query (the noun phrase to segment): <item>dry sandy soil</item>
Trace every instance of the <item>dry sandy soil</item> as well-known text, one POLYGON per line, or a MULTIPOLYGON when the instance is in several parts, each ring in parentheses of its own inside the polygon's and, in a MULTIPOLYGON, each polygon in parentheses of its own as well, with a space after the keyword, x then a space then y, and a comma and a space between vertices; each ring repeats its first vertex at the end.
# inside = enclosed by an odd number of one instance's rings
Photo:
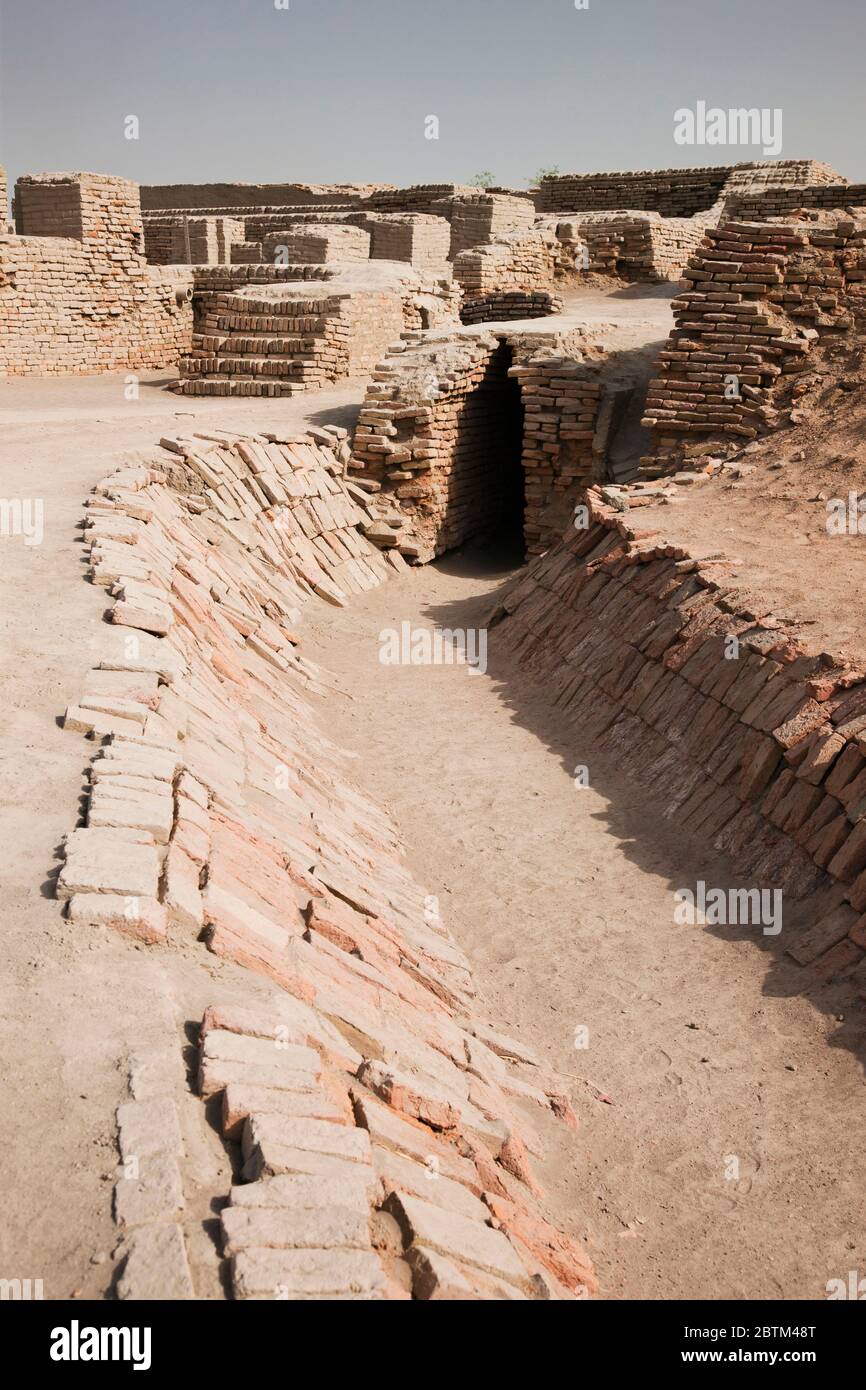
MULTIPOLYGON (((491 1020, 535 1045, 566 1078, 582 1123, 577 1135, 559 1129, 545 1175, 558 1217, 588 1240, 607 1297, 822 1298, 827 1280, 866 1266, 862 1173, 863 1027, 837 989, 805 993, 804 978, 769 939, 674 925, 672 889, 699 878, 726 884, 730 869, 661 821, 653 804, 590 747, 577 746, 545 699, 491 644, 489 672, 471 676, 463 668, 387 667, 378 662, 379 632, 402 623, 477 626, 516 559, 466 552, 398 579, 342 610, 318 609, 307 624, 308 653, 334 672, 347 695, 323 703, 322 720, 335 740, 356 753, 357 780, 389 805, 408 845, 414 872, 440 898, 443 914, 475 966, 483 1007, 491 1020), (575 786, 577 764, 589 767, 590 787, 575 786), (574 1047, 579 1027, 588 1028, 589 1048, 574 1047)), ((151 954, 113 935, 72 933, 50 894, 56 847, 74 822, 89 746, 56 723, 79 689, 104 605, 102 593, 82 581, 77 526, 86 492, 124 450, 149 447, 162 435, 212 420, 238 429, 314 421, 350 422, 361 396, 360 386, 282 402, 178 401, 145 378, 139 403, 127 403, 121 376, 61 382, 11 382, 0 387, 0 496, 45 498, 45 540, 39 547, 6 537, 2 545, 3 733, 0 742, 0 833, 4 843, 2 989, 2 1189, 8 1196, 0 1236, 0 1277, 45 1277, 47 1297, 102 1296, 111 1283, 114 1108, 124 1096, 127 1056, 153 1039, 178 1038, 207 1002, 214 971, 230 987, 233 971, 200 951, 151 954)), ((198 1286, 217 1294, 211 1196, 227 1186, 226 1156, 201 1123, 198 1100, 181 1113, 196 1187, 189 1215, 198 1286)), ((668 307, 654 296, 651 308, 629 307, 636 336, 652 337, 668 307)), ((745 488, 730 494, 710 483, 700 494, 741 510, 732 527, 751 514, 745 488)), ((691 502, 657 510, 665 525, 685 519, 691 502)))

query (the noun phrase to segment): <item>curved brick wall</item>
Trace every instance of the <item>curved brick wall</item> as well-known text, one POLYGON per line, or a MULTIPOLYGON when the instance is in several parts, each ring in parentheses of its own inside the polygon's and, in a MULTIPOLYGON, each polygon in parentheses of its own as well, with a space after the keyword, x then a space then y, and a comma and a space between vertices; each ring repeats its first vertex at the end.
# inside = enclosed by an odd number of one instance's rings
MULTIPOLYGON (((88 505, 85 538, 94 583, 110 587, 115 599, 79 704, 67 711, 66 726, 91 732, 100 744, 91 763, 86 825, 69 835, 57 888, 79 930, 112 925, 158 952, 173 948, 221 959, 199 1037, 198 1087, 203 1098, 221 1097, 221 1121, 236 1177, 221 1215, 221 1246, 236 1298, 343 1299, 523 1299, 584 1297, 597 1286, 581 1248, 547 1220, 533 1164, 543 1151, 540 1124, 575 1121, 567 1101, 517 1041, 501 1037, 478 1018, 469 965, 403 860, 399 837, 385 813, 350 783, 345 759, 319 728, 307 692, 326 690, 327 678, 305 660, 297 629, 307 603, 343 604, 387 575, 392 565, 359 532, 365 511, 340 475, 349 450, 334 430, 296 437, 216 435, 168 441, 155 465, 124 468, 99 483, 88 505)), ((185 1163, 170 1098, 135 1097, 118 1111, 121 1154, 141 1154, 140 1165, 117 1181, 114 1210, 128 1249, 120 1296, 155 1286, 175 1297, 195 1297, 181 1225, 185 1163)))
POLYGON ((537 674, 587 738, 613 754, 625 772, 652 788, 666 806, 664 814, 731 856, 738 871, 752 882, 775 886, 801 906, 796 926, 786 926, 783 942, 794 959, 828 977, 861 966, 866 948, 866 762, 862 738, 866 725, 866 672, 811 652, 785 637, 776 625, 762 626, 762 611, 741 609, 724 564, 697 561, 655 533, 642 533, 592 489, 588 495, 591 525, 571 533, 530 567, 506 596, 491 620, 498 626, 492 640, 518 652, 526 669, 537 674))

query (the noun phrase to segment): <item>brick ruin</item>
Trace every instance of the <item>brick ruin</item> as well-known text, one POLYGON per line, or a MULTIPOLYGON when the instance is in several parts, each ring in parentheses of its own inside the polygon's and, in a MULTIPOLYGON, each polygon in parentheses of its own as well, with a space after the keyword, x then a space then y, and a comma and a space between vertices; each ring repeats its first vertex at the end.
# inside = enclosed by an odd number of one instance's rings
POLYGON ((732 222, 707 231, 704 242, 683 273, 688 289, 674 300, 676 325, 660 358, 660 375, 650 384, 644 423, 653 429, 658 451, 647 463, 652 471, 665 466, 665 449, 676 462, 677 448, 694 436, 752 440, 778 422, 783 397, 789 396, 798 376, 809 369, 825 341, 863 330, 866 293, 866 217, 837 213, 812 213, 810 220, 795 222, 732 222))
MULTIPOLYGON (((327 675, 308 660, 297 628, 309 611, 347 608, 370 589, 473 540, 511 541, 528 564, 496 595, 490 638, 625 775, 654 791, 665 817, 729 856, 736 869, 806 905, 788 951, 821 980, 861 966, 866 952, 866 677, 845 655, 810 652, 760 600, 738 596, 728 560, 693 553, 633 524, 629 511, 668 491, 652 486, 710 440, 740 445, 795 417, 799 380, 829 346, 864 331, 866 212, 829 166, 802 163, 546 178, 536 196, 447 185, 189 185, 147 188, 91 174, 24 177, 15 188, 16 233, 0 237, 0 375, 177 367, 179 395, 287 396, 357 377, 368 379, 356 426, 279 431, 262 411, 257 432, 212 429, 170 437, 100 480, 87 502, 83 538, 89 577, 112 601, 63 726, 94 739, 81 820, 64 841, 56 892, 76 929, 115 929, 143 948, 217 962, 195 1016, 194 1086, 236 1161, 213 1203, 232 1297, 309 1299, 572 1301, 599 1292, 589 1255, 545 1210, 546 1124, 577 1127, 562 1081, 523 1045, 484 1022, 469 962, 411 870, 393 817, 353 783, 348 758, 328 737, 313 699, 334 698, 327 675), (566 291, 586 274, 622 284, 683 282, 641 417, 652 445, 636 481, 612 488, 611 441, 643 392, 634 364, 564 312, 566 291), (732 634, 743 646, 739 662, 724 658, 732 634)), ((152 1297, 155 1263, 163 1297, 199 1297, 182 1220, 187 1185, 180 1145, 167 1146, 115 1184, 114 1217, 125 1247, 119 1297, 152 1297)), ((132 1153, 154 1098, 134 1097, 117 1112, 120 1153, 132 1153)), ((172 1133, 174 1101, 157 1096, 172 1133)))
POLYGON ((21 178, 16 189, 16 221, 20 235, 0 236, 0 373, 10 375, 79 373, 119 369, 173 366, 192 341, 191 271, 180 267, 159 270, 145 260, 143 230, 136 186, 122 179, 82 173, 21 178))
POLYGON ((549 175, 541 180, 537 208, 543 212, 596 211, 632 209, 657 212, 665 217, 682 218, 708 211, 727 196, 759 190, 766 186, 804 186, 841 183, 840 176, 831 166, 813 161, 779 161, 770 163, 748 163, 739 165, 622 173, 570 174, 549 175))
MULTIPOLYGON (((791 206, 856 205, 862 190, 844 183, 830 167, 810 160, 616 175, 559 175, 545 178, 536 192, 473 189, 453 183, 400 188, 387 185, 216 184, 143 187, 97 175, 39 175, 19 179, 14 200, 16 233, 0 238, 0 322, 4 328, 0 372, 80 372, 182 365, 181 393, 289 394, 306 380, 317 384, 369 366, 401 332, 394 306, 402 295, 404 330, 456 321, 477 324, 560 313, 560 283, 588 274, 631 281, 661 282, 678 278, 709 228, 717 227, 726 210, 755 206, 762 220, 791 206), (330 308, 275 318, 317 318, 320 345, 282 348, 292 336, 253 324, 251 351, 213 327, 220 307, 212 303, 198 271, 222 266, 233 273, 223 285, 225 293, 246 294, 246 268, 256 268, 256 284, 287 284, 286 267, 300 283, 315 265, 371 272, 371 284, 353 283, 339 325, 326 326, 330 308), (414 297, 399 287, 401 265, 416 274, 414 297), (346 327, 358 344, 345 353, 336 344, 346 327), (385 291, 379 271, 392 266, 390 291, 385 291), (368 322, 379 314, 378 336, 368 322), (194 324, 188 300, 195 291, 194 324)), ((267 319, 258 309, 245 317, 267 319)))
MULTIPOLYGON (((241 1153, 239 1178, 219 1194, 220 1236, 235 1300, 272 1297, 276 1285, 290 1298, 573 1300, 598 1291, 583 1248, 539 1213, 536 1168, 545 1151, 531 1112, 573 1127, 577 1120, 557 1083, 527 1050, 478 1018, 469 964, 406 866, 396 830, 386 814, 347 781, 346 759, 320 731, 308 695, 324 687, 298 647, 297 621, 309 602, 346 603, 350 595, 380 583, 398 559, 379 554, 358 529, 365 512, 340 474, 348 451, 337 430, 295 436, 215 434, 167 440, 151 464, 121 467, 98 484, 89 502, 84 540, 93 579, 116 596, 77 704, 66 711, 65 725, 104 740, 90 763, 86 823, 67 836, 57 889, 77 927, 112 926, 152 949, 174 943, 232 965, 253 985, 244 1004, 224 998, 217 978, 196 1042, 197 1088, 204 1104, 217 1099, 221 1132, 241 1153)), ((126 1252, 119 1297, 196 1297, 182 1223, 185 1175, 178 1149, 150 1144, 133 1178, 120 1176, 113 1208, 126 1252)), ((120 1151, 130 1152, 154 1108, 151 1092, 118 1110, 120 1151)), ((158 1097, 163 1121, 178 1126, 171 1094, 158 1097)))
POLYGON ((602 393, 598 361, 593 360, 580 333, 540 335, 518 333, 439 336, 431 341, 416 340, 381 362, 374 373, 355 431, 350 473, 361 487, 370 491, 370 510, 376 521, 365 533, 387 552, 393 549, 412 562, 425 562, 475 536, 493 532, 515 536, 531 555, 542 551, 561 533, 581 493, 603 467, 604 442, 598 432, 602 393))

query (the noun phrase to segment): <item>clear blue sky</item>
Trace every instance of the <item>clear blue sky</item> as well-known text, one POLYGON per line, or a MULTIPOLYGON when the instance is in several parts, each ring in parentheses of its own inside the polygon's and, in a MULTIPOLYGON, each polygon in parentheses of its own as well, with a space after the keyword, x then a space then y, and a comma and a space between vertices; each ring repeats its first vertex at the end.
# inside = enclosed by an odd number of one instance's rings
POLYGON ((673 111, 703 99, 711 106, 781 108, 784 114, 783 157, 827 159, 851 180, 866 181, 863 58, 866 48, 866 0, 589 0, 588 10, 576 10, 574 0, 289 0, 289 10, 276 10, 274 0, 0 0, 0 161, 13 177, 26 171, 89 170, 122 175, 144 183, 230 181, 463 181, 488 168, 499 182, 521 186, 543 165, 576 172, 734 162, 761 155, 738 149, 681 147, 673 142, 673 111), (140 118, 140 140, 125 140, 123 121, 130 114, 140 118), (440 139, 424 139, 424 119, 439 117, 440 139))

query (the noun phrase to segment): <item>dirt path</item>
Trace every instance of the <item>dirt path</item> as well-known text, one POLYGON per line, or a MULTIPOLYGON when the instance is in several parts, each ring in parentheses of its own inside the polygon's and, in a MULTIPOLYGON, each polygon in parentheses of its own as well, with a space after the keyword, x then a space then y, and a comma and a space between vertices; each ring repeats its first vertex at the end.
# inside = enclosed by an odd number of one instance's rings
POLYGON ((488 1013, 569 1073, 582 1127, 551 1156, 547 1174, 562 1216, 588 1241, 608 1297, 822 1298, 827 1280, 866 1266, 862 1180, 863 1076, 852 1051, 827 1045, 838 1025, 796 993, 802 986, 795 969, 754 941, 673 924, 673 888, 695 882, 726 883, 730 871, 661 820, 646 796, 575 740, 540 694, 494 653, 486 676, 455 666, 386 666, 378 661, 379 632, 402 624, 472 627, 480 623, 504 571, 459 553, 316 620, 314 655, 338 676, 352 700, 329 702, 328 723, 335 739, 359 753, 358 776, 395 814, 417 875, 440 897, 442 913, 470 956, 488 1013), (578 763, 589 766, 591 786, 577 789, 572 773, 578 763), (575 1029, 589 1029, 589 1048, 575 1048, 575 1029))

